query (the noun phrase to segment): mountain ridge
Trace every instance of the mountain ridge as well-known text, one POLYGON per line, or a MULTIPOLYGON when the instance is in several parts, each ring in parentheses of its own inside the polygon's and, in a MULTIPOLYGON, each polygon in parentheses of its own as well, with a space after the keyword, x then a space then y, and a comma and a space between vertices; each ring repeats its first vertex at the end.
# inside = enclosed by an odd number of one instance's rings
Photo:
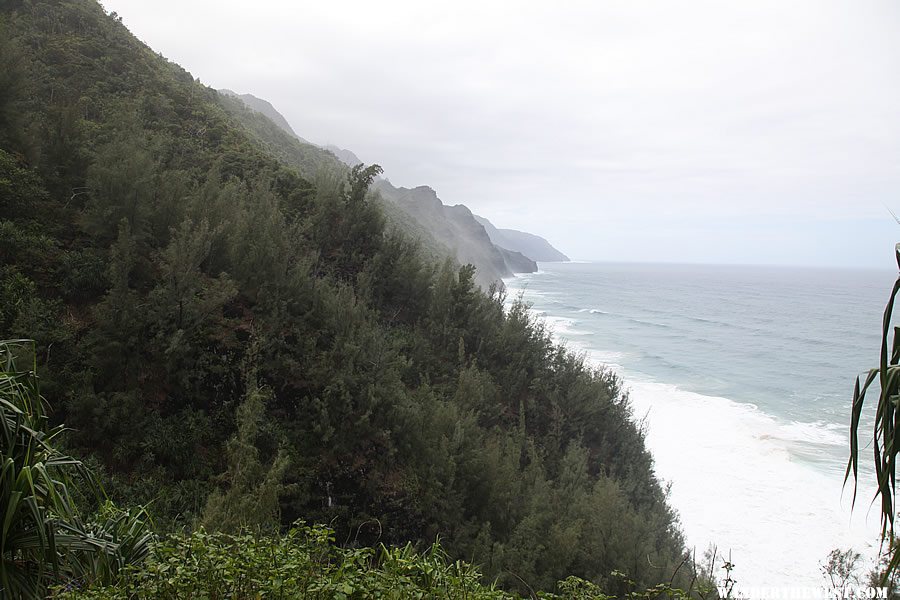
POLYGON ((571 259, 554 247, 544 238, 535 234, 511 229, 502 229, 495 227, 488 219, 474 214, 475 219, 483 226, 494 244, 509 250, 516 251, 537 262, 566 262, 571 259))
POLYGON ((375 182, 374 187, 388 202, 398 207, 423 227, 437 242, 450 251, 450 255, 461 264, 469 263, 477 266, 476 280, 482 288, 487 289, 492 284, 517 272, 533 272, 537 270, 536 263, 527 259, 517 260, 512 256, 506 256, 503 251, 493 244, 484 228, 477 222, 469 209, 462 204, 451 206, 443 204, 435 191, 427 185, 413 188, 397 188, 385 179, 375 182))
MULTIPOLYGON (((441 201, 430 187, 396 188, 388 181, 385 185, 379 177, 374 187, 422 225, 441 246, 450 250, 453 257, 463 263, 469 262, 477 267, 476 279, 481 287, 487 289, 490 284, 517 273, 528 273, 537 271, 536 261, 569 260, 563 254, 554 248, 542 236, 511 230, 498 230, 489 222, 478 217, 467 208, 467 212, 455 211, 441 201), (418 210, 410 203, 412 197, 424 202, 431 208, 418 210), (485 229, 486 239, 473 224, 467 223, 470 218, 485 229), (485 244, 493 245, 495 250, 488 249, 485 244), (438 210, 435 201, 445 208, 438 210), (425 192, 422 188, 428 188, 432 193, 425 192), (466 248, 470 243, 474 248, 466 248)), ((245 101, 247 107, 263 114, 288 133, 304 141, 272 104, 251 94, 237 94, 229 90, 218 90, 223 93, 245 101)), ((329 152, 344 164, 351 167, 363 163, 352 151, 330 144, 319 147, 329 152)))
POLYGON ((301 141, 308 144, 313 144, 297 134, 283 115, 278 111, 274 107, 270 102, 248 93, 243 94, 239 94, 227 88, 218 89, 219 93, 224 94, 239 99, 250 108, 261 113, 271 120, 277 125, 301 141))

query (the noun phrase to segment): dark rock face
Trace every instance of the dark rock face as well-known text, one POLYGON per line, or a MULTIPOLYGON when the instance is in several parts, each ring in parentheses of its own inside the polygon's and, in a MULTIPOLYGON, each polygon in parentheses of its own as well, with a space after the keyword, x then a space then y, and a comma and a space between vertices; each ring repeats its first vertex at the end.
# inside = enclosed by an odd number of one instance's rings
POLYGON ((493 244, 484 228, 477 222, 469 209, 463 205, 447 206, 442 203, 434 190, 426 186, 411 188, 396 188, 389 181, 383 180, 376 183, 375 187, 387 201, 392 202, 417 221, 433 240, 419 240, 424 244, 434 243, 448 250, 451 256, 461 264, 473 264, 476 268, 476 281, 484 288, 501 279, 512 275, 513 271, 508 264, 500 248, 493 244))
MULTIPOLYGON (((396 188, 388 180, 378 179, 374 186, 380 193, 384 202, 388 218, 422 243, 428 254, 434 257, 451 257, 460 264, 473 264, 476 268, 476 282, 485 290, 492 284, 515 273, 536 272, 536 260, 556 261, 569 260, 542 238, 513 230, 498 230, 488 221, 476 216, 464 205, 447 206, 443 204, 433 189, 427 186, 412 188, 396 188)), ((269 102, 249 94, 239 94, 223 88, 219 93, 241 100, 247 108, 262 114, 290 136, 313 146, 314 150, 335 163, 352 167, 363 163, 353 152, 333 145, 319 146, 308 142, 296 134, 287 121, 269 102)))
POLYGON ((532 273, 538 270, 536 262, 528 257, 519 252, 510 250, 497 246, 503 256, 506 263, 510 271, 514 273, 532 273))
POLYGON ((545 239, 537 235, 510 229, 498 229, 488 220, 475 215, 475 219, 484 227, 494 244, 510 250, 516 251, 537 262, 564 262, 570 260, 567 256, 555 248, 545 239))

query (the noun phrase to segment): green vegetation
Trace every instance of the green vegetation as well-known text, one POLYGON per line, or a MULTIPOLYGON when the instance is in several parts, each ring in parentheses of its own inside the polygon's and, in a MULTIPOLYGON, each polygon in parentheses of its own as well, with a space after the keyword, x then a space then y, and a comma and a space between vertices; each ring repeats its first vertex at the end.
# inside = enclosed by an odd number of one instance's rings
POLYGON ((55 446, 62 427, 49 428, 35 370, 19 370, 16 365, 17 356, 34 357, 32 344, 21 341, 0 342, 0 440, 2 444, 2 469, 0 475, 0 516, 3 527, 0 537, 0 587, 3 597, 24 598, 37 597, 54 582, 75 581, 85 584, 101 584, 114 582, 127 565, 136 564, 148 556, 150 538, 147 515, 143 509, 127 511, 118 510, 109 502, 103 503, 92 519, 86 521, 79 516, 72 485, 80 480, 82 487, 93 489, 93 480, 81 462, 61 453, 55 446))
MULTIPOLYGON (((371 598, 404 599, 514 600, 521 597, 483 583, 479 569, 458 560, 452 560, 438 543, 419 553, 411 546, 346 549, 336 545, 333 531, 321 526, 311 527, 299 524, 282 537, 214 534, 199 531, 189 535, 173 536, 157 544, 151 557, 142 568, 128 571, 115 586, 98 586, 86 591, 60 592, 59 598, 75 600, 124 600, 150 597, 171 600, 187 598, 258 598, 363 600, 371 598)), ((613 600, 594 584, 571 576, 558 584, 559 594, 540 592, 534 596, 543 599, 613 600)), ((631 592, 626 595, 632 600, 651 599, 685 599, 691 596, 662 583, 653 589, 631 592)))
MULTIPOLYGON (((354 577, 393 577, 408 556, 418 571, 391 584, 410 590, 439 558, 441 578, 459 578, 462 598, 477 576, 457 559, 479 565, 485 580, 509 591, 560 590, 575 598, 573 574, 616 596, 664 583, 687 588, 697 575, 617 378, 559 347, 520 301, 505 312, 503 292, 478 290, 473 268, 434 264, 401 232, 389 226, 369 187, 380 168, 328 169, 295 156, 297 139, 275 149, 234 115, 235 105, 146 47, 93 0, 12 1, 0 9, 0 172, 0 339, 35 338, 34 360, 44 394, 54 402, 54 424, 66 423, 65 448, 93 466, 109 498, 122 506, 151 506, 160 542, 152 546, 145 569, 123 568, 142 557, 129 543, 109 542, 109 555, 89 547, 79 560, 61 560, 63 531, 81 519, 66 506, 56 454, 19 461, 5 449, 3 459, 60 483, 33 495, 31 517, 15 511, 17 522, 47 540, 33 555, 4 545, 8 578, 36 570, 34 590, 59 581, 113 595, 146 592, 172 560, 194 570, 176 585, 211 580, 210 563, 189 564, 181 557, 242 552, 248 526, 254 533, 246 552, 268 552, 314 569, 308 581, 330 586, 342 564, 358 564, 354 577), (280 538, 297 521, 331 524, 339 544, 319 545, 324 530, 299 528, 280 538), (313 536, 328 560, 302 563, 313 536), (440 537, 443 549, 416 553, 408 548, 428 548, 440 537), (114 579, 125 587, 105 590, 114 579)), ((147 518, 140 510, 116 511, 82 493, 96 535, 142 539, 147 518)), ((258 587, 240 594, 269 593, 283 571, 259 567, 258 587)), ((15 489, 1 490, 8 508, 15 489)))
MULTIPOLYGON (((863 383, 857 378, 853 395, 850 435, 850 456, 845 477, 845 483, 852 475, 854 479, 854 504, 856 499, 855 485, 859 471, 859 432, 861 416, 867 393, 874 383, 878 384, 878 394, 872 439, 877 491, 880 500, 883 550, 887 553, 877 567, 883 584, 895 584, 900 571, 900 547, 896 542, 894 527, 896 493, 895 489, 897 458, 900 453, 900 411, 896 402, 900 396, 900 328, 893 326, 894 307, 900 288, 900 277, 897 277, 884 312, 879 366, 869 371, 863 383)), ((900 243, 895 249, 895 258, 900 269, 900 243)))
MULTIPOLYGON (((91 473, 78 461, 61 454, 53 445, 62 428, 47 429, 36 371, 17 369, 16 356, 34 357, 33 343, 0 341, 0 411, 3 417, 1 434, 5 442, 2 489, 3 523, 0 586, 3 597, 24 598, 56 597, 73 599, 188 598, 519 598, 483 583, 479 569, 449 557, 439 543, 420 553, 409 543, 401 547, 338 547, 332 529, 296 523, 284 536, 250 534, 246 523, 228 521, 236 516, 259 515, 263 524, 277 495, 252 493, 269 487, 240 485, 260 472, 264 481, 270 479, 255 461, 255 450, 245 443, 259 417, 261 391, 252 383, 239 412, 246 422, 229 445, 229 455, 243 473, 232 473, 232 495, 209 497, 210 525, 220 530, 234 529, 237 533, 207 533, 202 527, 190 534, 174 534, 158 540, 149 532, 147 513, 142 509, 123 511, 102 500, 92 521, 83 521, 70 491, 80 479, 82 489, 95 490, 91 473)), ((609 598, 596 584, 571 576, 557 585, 564 598, 609 598)), ((691 596, 665 583, 648 590, 627 592, 629 598, 687 598, 691 596)), ((713 591, 699 586, 696 596, 707 596, 713 591)), ((622 586, 633 588, 635 583, 620 576, 622 586)), ((542 598, 558 598, 552 593, 539 593, 542 598)))

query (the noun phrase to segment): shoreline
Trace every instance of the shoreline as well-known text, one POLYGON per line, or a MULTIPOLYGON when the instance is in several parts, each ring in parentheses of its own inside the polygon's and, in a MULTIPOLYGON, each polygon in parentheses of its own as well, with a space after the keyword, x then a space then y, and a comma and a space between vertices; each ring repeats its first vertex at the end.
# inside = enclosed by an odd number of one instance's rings
MULTIPOLYGON (((600 350, 577 338, 583 333, 572 318, 528 297, 535 290, 528 285, 533 274, 503 280, 512 300, 520 296, 532 304, 530 311, 545 322, 555 341, 584 356, 589 363, 611 369, 622 379, 623 391, 629 394, 635 420, 647 419, 646 446, 653 456, 656 475, 664 485, 671 484, 669 503, 678 513, 687 544, 700 560, 709 545, 716 544, 720 556, 731 550, 735 569, 732 575, 743 585, 821 585, 825 581, 820 567, 832 549, 851 547, 862 554, 867 565, 861 573, 866 575, 876 555, 880 532, 877 515, 869 514, 867 503, 873 489, 862 475, 855 509, 850 513, 851 486, 842 491, 843 474, 800 459, 808 431, 792 431, 790 425, 748 403, 689 391, 672 384, 645 379, 628 371, 624 351, 600 350)), ((840 435, 826 443, 840 443, 840 435)))

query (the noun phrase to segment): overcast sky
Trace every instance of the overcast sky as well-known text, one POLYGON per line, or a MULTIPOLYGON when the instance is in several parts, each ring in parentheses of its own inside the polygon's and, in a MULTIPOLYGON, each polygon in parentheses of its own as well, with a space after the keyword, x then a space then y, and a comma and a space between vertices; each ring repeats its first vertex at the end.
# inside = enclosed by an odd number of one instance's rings
POLYGON ((575 259, 745 263, 891 267, 893 245, 900 233, 887 208, 900 213, 900 1, 830 0, 503 2, 456 0, 449 2, 327 2, 192 0, 105 0, 104 7, 118 12, 135 35, 209 85, 269 99, 304 139, 349 148, 367 163, 378 162, 395 186, 431 185, 446 204, 462 203, 499 225, 539 233, 575 259))

